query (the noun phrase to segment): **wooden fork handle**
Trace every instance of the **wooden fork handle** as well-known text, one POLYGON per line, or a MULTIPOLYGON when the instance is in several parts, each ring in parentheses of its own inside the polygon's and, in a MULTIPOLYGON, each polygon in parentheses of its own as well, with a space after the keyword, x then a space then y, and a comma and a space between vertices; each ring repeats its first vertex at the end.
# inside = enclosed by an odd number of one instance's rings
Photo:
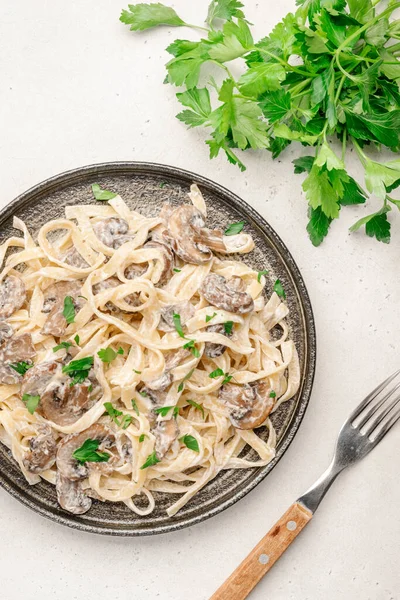
POLYGON ((311 519, 314 514, 296 501, 250 553, 216 592, 212 596, 209 600, 244 600, 262 578, 271 568, 311 519))

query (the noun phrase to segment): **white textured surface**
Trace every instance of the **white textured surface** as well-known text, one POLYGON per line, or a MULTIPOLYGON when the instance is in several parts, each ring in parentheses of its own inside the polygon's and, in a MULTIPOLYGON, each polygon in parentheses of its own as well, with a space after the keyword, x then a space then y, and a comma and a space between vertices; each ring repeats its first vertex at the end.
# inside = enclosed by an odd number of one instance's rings
MULTIPOLYGON (((301 178, 293 174, 291 161, 298 148, 288 150, 281 161, 273 163, 267 153, 245 155, 248 171, 242 175, 222 158, 209 162, 201 131, 187 131, 173 116, 178 110, 172 87, 162 85, 167 56, 163 50, 171 40, 193 34, 171 29, 139 35, 130 34, 117 20, 124 0, 34 0, 0 0, 0 138, 1 206, 35 183, 67 169, 96 162, 119 160, 150 160, 179 166, 198 172, 232 189, 260 212, 279 233, 295 257, 307 283, 315 311, 318 336, 318 365, 312 400, 301 429, 285 457, 264 483, 233 508, 205 523, 184 531, 150 539, 116 539, 94 536, 63 528, 36 515, 0 489, 1 571, 1 598, 12 600, 72 600, 88 598, 151 600, 206 600, 288 506, 318 476, 330 458, 336 432, 352 406, 381 379, 399 366, 400 287, 398 282, 400 242, 397 230, 389 247, 359 235, 349 235, 347 229, 364 210, 347 208, 322 247, 315 250, 305 236, 306 212, 300 189, 301 178)), ((328 495, 312 523, 252 594, 253 600, 387 600, 400 598, 400 576, 397 564, 400 537, 398 460, 400 437, 400 424, 364 462, 342 476, 328 495)), ((247 0, 247 16, 255 25, 257 37, 265 35, 279 18, 294 8, 294 0, 247 0)), ((201 23, 208 0, 175 0, 174 7, 190 21, 201 23)))

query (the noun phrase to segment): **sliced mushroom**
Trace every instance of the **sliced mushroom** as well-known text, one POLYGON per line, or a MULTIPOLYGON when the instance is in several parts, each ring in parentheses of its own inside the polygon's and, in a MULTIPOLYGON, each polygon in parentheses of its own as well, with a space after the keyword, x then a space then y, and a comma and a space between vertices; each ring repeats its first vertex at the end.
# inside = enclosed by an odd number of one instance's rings
MULTIPOLYGON (((117 278, 113 276, 103 281, 98 283, 93 286, 93 291, 94 295, 102 292, 108 289, 115 288, 122 285, 121 281, 117 278)), ((138 293, 133 293, 126 296, 124 300, 127 304, 133 307, 139 306, 141 304, 140 297, 138 293)), ((118 308, 113 302, 110 301, 105 304, 105 308, 111 312, 118 313, 122 312, 126 312, 118 308)))
POLYGON ((112 431, 108 428, 102 425, 95 423, 85 430, 79 433, 68 435, 59 443, 58 448, 56 461, 58 470, 61 475, 73 481, 82 479, 88 476, 89 470, 95 467, 101 467, 102 470, 109 470, 108 463, 93 463, 89 462, 82 464, 77 461, 73 456, 74 452, 83 445, 85 441, 89 439, 100 441, 98 450, 101 451, 112 448, 115 444, 115 437, 112 431))
POLYGON ((146 390, 150 390, 151 392, 164 391, 171 385, 172 381, 172 376, 170 371, 181 363, 184 359, 190 355, 189 351, 183 348, 177 351, 172 351, 167 354, 165 358, 165 371, 161 375, 161 376, 147 383, 146 384, 146 390))
POLYGON ((147 270, 147 266, 143 264, 138 264, 132 263, 126 268, 124 273, 125 277, 129 280, 132 280, 142 276, 146 271, 147 270))
POLYGON ((158 328, 162 331, 167 332, 174 331, 175 327, 173 317, 174 314, 179 314, 180 316, 181 325, 184 326, 188 320, 194 316, 195 312, 193 305, 189 302, 184 302, 180 303, 166 306, 161 309, 161 319, 158 328))
POLYGON ((26 453, 23 459, 23 464, 28 471, 32 473, 39 473, 51 468, 55 462, 56 458, 57 444, 51 429, 48 425, 38 425, 38 434, 30 439, 30 451, 26 453))
POLYGON ((220 390, 219 395, 219 401, 225 405, 229 412, 229 418, 233 426, 240 429, 253 429, 262 425, 272 410, 275 404, 275 399, 270 396, 271 390, 270 386, 264 382, 259 382, 254 385, 238 385, 229 383, 224 385, 220 390))
POLYGON ((6 340, 11 338, 14 332, 13 328, 5 321, 0 321, 0 345, 2 345, 6 340))
POLYGON ((82 307, 82 301, 79 297, 82 285, 81 281, 60 281, 48 287, 45 291, 42 312, 49 313, 41 332, 46 335, 52 335, 56 337, 61 337, 65 332, 67 326, 67 322, 63 314, 65 297, 69 296, 73 298, 75 309, 78 310, 82 307))
POLYGON ((10 317, 15 312, 21 308, 26 299, 26 291, 24 283, 20 277, 13 275, 9 275, 0 283, 0 319, 4 319, 10 317))
POLYGON ((200 292, 210 304, 220 309, 239 314, 245 314, 251 312, 254 308, 254 302, 250 295, 243 290, 244 284, 240 278, 234 276, 230 281, 224 277, 211 272, 205 279, 200 289, 200 292))
POLYGON ((155 436, 155 450, 158 460, 161 460, 167 453, 171 447, 173 443, 178 437, 179 433, 179 429, 175 418, 171 418, 171 419, 158 422, 156 426, 152 431, 155 436))
MULTIPOLYGON (((205 347, 205 353, 207 357, 212 358, 216 358, 222 355, 226 350, 226 346, 222 344, 214 343, 210 342, 206 342, 205 347)), ((214 324, 216 325, 211 325, 206 328, 207 332, 217 333, 225 336, 231 338, 232 336, 232 332, 228 334, 225 329, 224 324, 214 324)))
POLYGON ((63 476, 57 471, 56 482, 57 499, 61 507, 71 513, 78 515, 86 513, 91 507, 92 501, 83 490, 80 481, 73 481, 63 476))
POLYGON ((194 264, 204 264, 210 261, 213 255, 210 249, 203 244, 195 242, 195 236, 198 235, 199 230, 204 227, 204 221, 202 213, 192 205, 182 205, 174 210, 169 217, 167 227, 168 231, 167 236, 173 250, 183 261, 194 264))
POLYGON ((18 383, 21 379, 21 375, 9 365, 21 362, 30 362, 36 353, 32 340, 31 334, 25 333, 19 336, 11 337, 8 342, 3 345, 0 350, 0 383, 11 385, 18 383))
POLYGON ((63 258, 63 261, 69 265, 76 268, 86 268, 90 266, 74 246, 73 245, 66 253, 63 258))
POLYGON ((24 376, 21 387, 21 394, 40 395, 40 401, 37 412, 49 420, 59 425, 64 426, 75 423, 83 414, 93 406, 98 397, 98 389, 94 389, 90 379, 83 383, 71 385, 72 379, 63 373, 61 363, 55 361, 43 362, 28 370, 24 376))
POLYGON ((174 262, 174 255, 171 248, 168 244, 159 242, 154 240, 151 240, 145 244, 143 248, 155 248, 161 250, 163 255, 163 259, 164 265, 159 278, 157 284, 161 286, 165 285, 171 278, 173 274, 174 262))
POLYGON ((211 230, 207 228, 204 227, 196 230, 193 238, 196 243, 207 247, 215 252, 226 253, 226 247, 223 238, 223 234, 221 230, 211 230))
POLYGON ((93 227, 95 234, 100 241, 105 245, 112 248, 117 249, 126 242, 130 241, 135 237, 131 234, 128 234, 129 226, 126 220, 116 217, 110 217, 96 223, 93 227))

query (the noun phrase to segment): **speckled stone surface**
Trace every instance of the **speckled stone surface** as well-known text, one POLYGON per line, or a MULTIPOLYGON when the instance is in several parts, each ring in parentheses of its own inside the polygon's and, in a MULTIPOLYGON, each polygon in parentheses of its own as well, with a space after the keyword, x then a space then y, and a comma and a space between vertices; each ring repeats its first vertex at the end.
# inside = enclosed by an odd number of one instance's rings
MULTIPOLYGON (((202 191, 208 208, 207 223, 210 228, 224 228, 227 224, 244 219, 246 223, 245 230, 253 235, 255 250, 243 259, 256 270, 269 270, 269 280, 265 290, 268 297, 271 293, 274 281, 279 278, 285 290, 290 311, 288 318, 289 335, 295 342, 299 356, 302 382, 298 393, 291 401, 284 403, 271 418, 277 434, 277 453, 273 461, 264 468, 228 470, 222 472, 208 484, 174 517, 167 517, 166 510, 178 496, 155 492, 156 508, 149 516, 138 516, 121 503, 113 504, 94 501, 89 513, 79 516, 71 515, 58 506, 54 487, 46 482, 31 486, 25 481, 9 451, 0 444, 0 483, 13 495, 28 506, 57 522, 91 532, 116 535, 148 535, 175 530, 214 516, 240 499, 253 488, 272 470, 288 447, 299 427, 309 400, 315 369, 316 347, 314 321, 308 294, 295 262, 277 235, 255 211, 232 193, 202 177, 175 168, 142 163, 109 163, 71 171, 39 184, 16 199, 0 215, 0 242, 17 233, 12 226, 12 215, 16 215, 28 224, 33 237, 44 223, 63 216, 66 205, 95 203, 90 184, 97 182, 102 187, 119 193, 130 207, 148 216, 156 216, 165 200, 177 205, 187 201, 187 194, 191 183, 196 182, 202 191)), ((250 460, 256 460, 257 454, 248 447, 243 450, 242 456, 250 460)), ((145 508, 147 503, 145 496, 134 499, 139 508, 145 508)), ((265 427, 259 431, 262 438, 266 439, 267 433, 265 427)))
MULTIPOLYGON (((348 227, 370 210, 379 209, 379 200, 372 199, 370 207, 346 207, 323 245, 315 250, 306 237, 306 203, 301 187, 302 176, 293 174, 292 159, 310 150, 294 144, 275 162, 264 152, 246 152, 243 156, 248 170, 244 174, 221 157, 210 162, 204 141, 207 133, 200 129, 189 130, 173 117, 180 111, 173 87, 164 85, 166 48, 175 38, 199 39, 200 35, 185 29, 169 29, 134 35, 118 21, 120 9, 129 3, 118 0, 70 0, 66 3, 43 0, 1 0, 0 5, 0 166, 2 207, 25 190, 51 176, 79 166, 110 161, 138 160, 170 164, 199 173, 235 192, 267 220, 287 245, 300 269, 311 298, 317 328, 318 358, 313 392, 303 422, 284 457, 265 480, 239 502, 206 522, 165 535, 136 538, 98 536, 61 526, 29 510, 0 488, 1 598, 17 600, 77 600, 100 598, 123 600, 206 600, 291 504, 319 476, 329 463, 337 431, 353 406, 391 372, 399 367, 400 296, 399 273, 400 239, 400 213, 390 213, 394 233, 391 245, 379 244, 361 234, 349 234, 348 227)), ((400 572, 397 567, 400 533, 399 425, 362 463, 338 478, 310 524, 251 595, 252 600, 400 600, 400 572)), ((287 12, 295 10, 295 0, 243 0, 256 40, 264 37, 287 12)), ((171 0, 170 4, 188 21, 200 23, 207 13, 208 0, 171 0)), ((363 185, 362 171, 350 151, 348 164, 351 172, 363 185)), ((238 75, 241 66, 233 64, 229 67, 238 75)))

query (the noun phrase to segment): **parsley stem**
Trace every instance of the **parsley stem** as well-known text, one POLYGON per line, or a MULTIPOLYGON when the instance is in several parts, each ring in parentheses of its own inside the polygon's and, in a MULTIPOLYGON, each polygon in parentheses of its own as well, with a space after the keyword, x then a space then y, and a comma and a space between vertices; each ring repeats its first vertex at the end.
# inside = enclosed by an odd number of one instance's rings
POLYGON ((367 157, 358 143, 355 138, 352 138, 352 140, 358 154, 360 160, 364 167, 366 166, 366 162, 368 159, 367 157))
POLYGON ((343 86, 347 77, 343 74, 340 81, 338 88, 336 92, 335 98, 334 101, 336 105, 338 101, 339 100, 341 91, 342 91, 343 86))
POLYGON ((289 63, 273 53, 269 51, 259 47, 255 47, 250 50, 266 54, 267 55, 274 59, 287 69, 306 76, 307 77, 312 78, 318 76, 315 74, 304 70, 298 67, 290 65, 289 63))
POLYGON ((347 139, 347 130, 345 127, 343 132, 342 149, 342 162, 346 161, 345 160, 346 149, 347 139))
POLYGON ((228 74, 229 78, 233 81, 236 88, 240 91, 238 87, 237 82, 233 75, 229 69, 225 64, 221 63, 216 60, 209 60, 209 62, 211 62, 217 65, 221 68, 228 74))
POLYGON ((187 27, 194 29, 197 29, 209 33, 210 29, 200 26, 192 24, 187 23, 183 24, 187 27))

